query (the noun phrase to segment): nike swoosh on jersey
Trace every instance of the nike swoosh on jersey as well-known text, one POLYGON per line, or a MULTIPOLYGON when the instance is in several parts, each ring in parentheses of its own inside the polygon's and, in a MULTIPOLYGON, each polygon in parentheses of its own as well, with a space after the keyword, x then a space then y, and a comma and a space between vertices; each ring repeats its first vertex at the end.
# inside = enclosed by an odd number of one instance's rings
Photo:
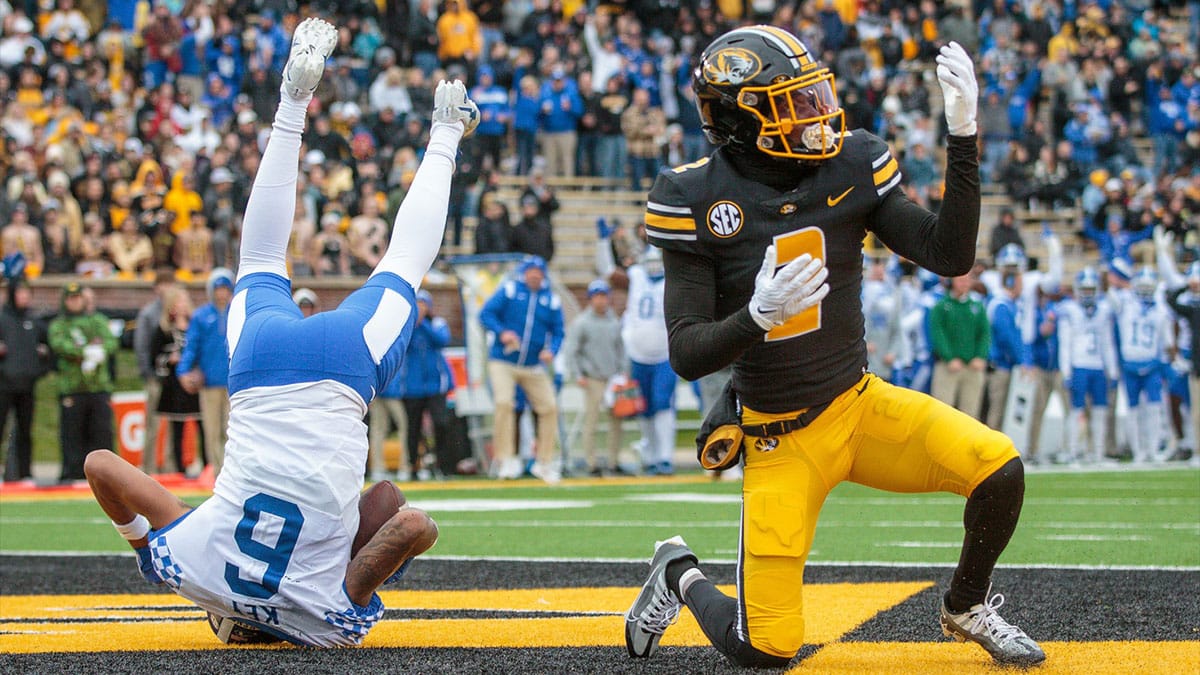
POLYGON ((845 191, 836 197, 831 195, 827 197, 827 205, 830 207, 834 207, 844 199, 854 188, 854 186, 851 186, 845 191))

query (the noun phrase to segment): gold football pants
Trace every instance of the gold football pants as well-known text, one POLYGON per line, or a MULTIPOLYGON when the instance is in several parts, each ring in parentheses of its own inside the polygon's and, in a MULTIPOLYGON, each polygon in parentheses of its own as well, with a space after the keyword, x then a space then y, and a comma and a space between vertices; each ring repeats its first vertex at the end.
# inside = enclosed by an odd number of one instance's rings
MULTIPOLYGON (((1009 438, 971 417, 923 393, 894 386, 869 373, 855 386, 840 395, 811 425, 777 438, 745 437, 742 537, 738 579, 740 637, 762 652, 791 658, 803 644, 802 578, 820 510, 831 489, 844 480, 888 491, 908 493, 944 491, 967 496, 986 478, 1018 454, 1009 438)), ((770 415, 743 409, 743 424, 757 424, 793 418, 801 411, 770 415)))

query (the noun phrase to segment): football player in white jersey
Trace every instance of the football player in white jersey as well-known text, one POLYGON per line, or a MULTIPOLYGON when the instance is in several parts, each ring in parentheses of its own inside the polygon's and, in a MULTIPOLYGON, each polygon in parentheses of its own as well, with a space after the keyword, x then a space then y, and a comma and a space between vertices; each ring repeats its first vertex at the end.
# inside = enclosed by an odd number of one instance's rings
POLYGON ((1160 447, 1165 439, 1166 420, 1163 402, 1163 365, 1174 346, 1173 317, 1165 304, 1158 299, 1158 278, 1153 269, 1145 267, 1132 278, 1131 289, 1111 289, 1108 295, 1116 316, 1118 339, 1117 345, 1123 383, 1129 404, 1129 414, 1126 420, 1126 428, 1135 464, 1157 460, 1160 447))
POLYGON ((1108 405, 1108 382, 1117 379, 1118 368, 1113 340, 1113 320, 1111 308, 1099 295, 1099 276, 1093 268, 1086 268, 1077 275, 1073 298, 1064 300, 1060 305, 1057 326, 1059 345, 1060 368, 1066 388, 1070 395, 1070 410, 1068 425, 1070 461, 1075 462, 1085 458, 1084 449, 1085 421, 1090 419, 1091 463, 1104 462, 1108 405), (1090 416, 1086 410, 1090 401, 1090 416))
POLYGON ((437 541, 437 525, 422 511, 406 506, 398 493, 399 511, 371 532, 359 533, 359 505, 367 456, 366 405, 398 369, 414 324, 415 291, 434 260, 442 240, 458 143, 478 122, 478 113, 461 83, 441 83, 436 90, 430 141, 408 197, 399 208, 390 246, 368 280, 336 309, 304 318, 292 298, 285 257, 295 206, 299 155, 307 108, 337 41, 337 29, 322 20, 309 19, 297 26, 282 80, 281 99, 245 212, 238 277, 228 325, 231 409, 225 467, 216 482, 212 497, 193 509, 113 453, 101 450, 88 455, 84 470, 101 507, 137 553, 140 571, 150 582, 162 583, 207 611, 213 631, 225 642, 287 642, 318 647, 357 645, 384 613, 376 589, 437 541))

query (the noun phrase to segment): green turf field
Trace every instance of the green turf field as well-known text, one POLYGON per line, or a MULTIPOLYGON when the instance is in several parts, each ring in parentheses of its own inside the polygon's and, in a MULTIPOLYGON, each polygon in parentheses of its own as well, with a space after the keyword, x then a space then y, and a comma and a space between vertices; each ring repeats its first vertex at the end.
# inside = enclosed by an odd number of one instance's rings
MULTIPOLYGON (((671 479, 615 481, 568 481, 553 489, 531 481, 503 484, 486 481, 460 481, 407 488, 409 501, 429 511, 439 523, 442 536, 430 556, 642 560, 649 554, 654 539, 681 533, 703 560, 735 560, 739 509, 737 484, 713 482, 695 475, 671 479)), ((1000 562, 1011 565, 1200 567, 1200 469, 1135 470, 1126 468, 1110 472, 1041 472, 1029 474, 1022 523, 1000 562)), ((844 483, 830 497, 823 512, 810 560, 814 562, 856 562, 954 564, 961 545, 962 499, 952 495, 897 495, 844 483)), ((91 499, 17 501, 8 497, 0 502, 0 552, 35 551, 117 552, 127 550, 91 499)))

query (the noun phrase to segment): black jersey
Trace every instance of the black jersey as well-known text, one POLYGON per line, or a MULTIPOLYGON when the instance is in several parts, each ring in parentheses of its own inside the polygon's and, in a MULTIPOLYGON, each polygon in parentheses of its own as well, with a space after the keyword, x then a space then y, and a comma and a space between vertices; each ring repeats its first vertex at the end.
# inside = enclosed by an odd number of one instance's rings
MULTIPOLYGON (((722 150, 707 158, 660 174, 649 195, 645 220, 649 242, 663 248, 667 272, 666 314, 671 333, 672 365, 689 379, 716 370, 735 358, 732 384, 745 404, 761 412, 784 412, 828 402, 858 381, 867 364, 861 296, 864 238, 872 230, 895 251, 943 274, 962 274, 972 265, 978 220, 978 180, 972 145, 966 174, 974 172, 974 200, 960 198, 971 186, 947 184, 947 200, 952 192, 960 194, 956 207, 974 205, 974 220, 964 215, 957 227, 939 226, 937 217, 907 200, 900 189, 901 172, 885 141, 861 129, 846 135, 841 153, 805 174, 794 189, 783 192, 738 174, 722 150), (806 252, 826 262, 830 292, 823 302, 763 335, 746 311, 766 247, 775 242, 779 266, 806 252), (732 323, 739 354, 722 354, 698 333, 688 334, 686 327, 713 321, 732 323), (951 245, 949 239, 970 239, 951 245)), ((966 156, 965 144, 960 143, 958 155, 966 156)))

